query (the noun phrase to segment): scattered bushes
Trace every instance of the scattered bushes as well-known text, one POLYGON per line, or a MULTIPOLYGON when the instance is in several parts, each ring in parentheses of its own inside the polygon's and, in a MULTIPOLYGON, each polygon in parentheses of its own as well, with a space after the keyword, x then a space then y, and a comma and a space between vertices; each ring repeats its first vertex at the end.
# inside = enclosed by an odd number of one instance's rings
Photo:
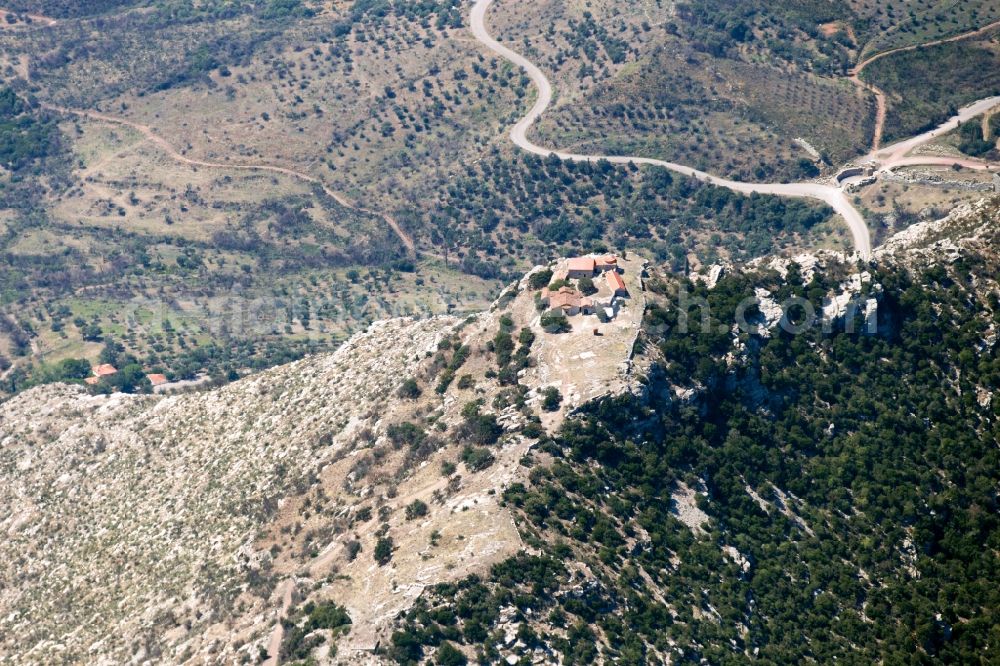
POLYGON ((396 448, 406 445, 412 448, 416 448, 426 439, 427 435, 423 429, 409 422, 403 422, 390 425, 387 429, 387 436, 396 448))
POLYGON ((308 617, 306 625, 310 630, 321 629, 334 629, 353 624, 347 610, 331 601, 318 604, 307 603, 304 609, 308 617))
POLYGON ((436 656, 436 663, 440 666, 464 666, 469 662, 464 654, 456 648, 452 643, 445 641, 439 646, 436 656))
POLYGON ((503 429, 499 424, 495 415, 481 413, 479 401, 468 403, 463 409, 463 422, 458 430, 458 435, 463 439, 473 444, 484 445, 490 445, 495 444, 503 433, 503 429))
POLYGON ((567 318, 562 312, 554 310, 549 310, 542 315, 540 319, 540 324, 544 331, 551 334, 571 331, 572 327, 567 318))
POLYGON ((462 450, 461 459, 469 470, 473 472, 480 471, 489 467, 495 462, 495 458, 488 448, 473 446, 467 446, 462 450))
POLYGON ((260 14, 262 19, 276 21, 291 18, 305 18, 314 15, 314 11, 304 6, 301 0, 270 0, 264 7, 260 14))
POLYGON ((298 660, 307 659, 312 650, 323 644, 326 640, 325 636, 314 633, 319 630, 329 630, 335 634, 348 631, 352 621, 345 609, 333 602, 322 602, 318 604, 309 601, 302 609, 305 616, 304 622, 300 625, 289 620, 285 621, 285 635, 281 648, 281 656, 283 660, 298 660))
POLYGON ((553 270, 546 268, 532 274, 529 278, 528 283, 528 287, 532 290, 540 290, 548 285, 553 275, 553 270))
POLYGON ((555 387, 548 387, 543 391, 542 410, 549 412, 554 412, 558 410, 562 402, 562 396, 559 390, 555 387))
MULTIPOLYGON (((439 378, 439 382, 435 389, 438 394, 444 394, 454 379, 458 370, 464 365, 471 353, 471 349, 466 345, 456 345, 450 360, 439 378)), ((442 352, 453 346, 445 339, 441 345, 442 352)))
POLYGON ((392 558, 394 546, 393 539, 389 536, 382 536, 377 540, 373 556, 375 561, 381 566, 388 564, 392 558))
POLYGON ((403 383, 397 392, 398 397, 405 399, 417 399, 421 394, 421 390, 417 381, 413 378, 408 378, 403 383))
POLYGON ((508 332, 500 331, 496 335, 491 341, 491 345, 496 357, 497 363, 501 368, 510 363, 514 349, 514 340, 508 332))
POLYGON ((406 520, 412 520, 417 518, 426 516, 428 512, 429 508, 427 504, 421 500, 417 499, 406 506, 405 511, 406 520))

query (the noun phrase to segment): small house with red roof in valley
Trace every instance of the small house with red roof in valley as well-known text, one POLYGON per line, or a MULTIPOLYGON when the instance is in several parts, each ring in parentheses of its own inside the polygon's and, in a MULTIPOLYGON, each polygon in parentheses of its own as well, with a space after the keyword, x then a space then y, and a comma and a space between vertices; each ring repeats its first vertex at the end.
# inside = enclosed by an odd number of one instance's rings
POLYGON ((116 374, 117 370, 113 365, 107 364, 101 364, 93 368, 93 376, 84 379, 84 383, 90 386, 97 385, 102 379, 116 374))

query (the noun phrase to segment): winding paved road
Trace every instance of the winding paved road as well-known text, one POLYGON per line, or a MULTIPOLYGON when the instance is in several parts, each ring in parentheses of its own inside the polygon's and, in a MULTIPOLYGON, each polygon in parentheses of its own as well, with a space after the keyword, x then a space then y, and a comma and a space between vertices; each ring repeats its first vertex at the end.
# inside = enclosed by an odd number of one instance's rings
MULTIPOLYGON (((542 71, 526 58, 495 40, 485 27, 485 15, 494 0, 476 0, 471 13, 471 32, 480 43, 525 71, 538 90, 538 96, 528 113, 509 132, 512 142, 525 151, 541 156, 554 155, 563 160, 581 162, 607 161, 614 164, 642 164, 662 167, 743 194, 753 193, 820 200, 826 203, 844 218, 851 232, 856 250, 863 259, 870 259, 872 250, 869 231, 863 217, 841 188, 815 183, 750 183, 728 180, 688 166, 653 158, 611 155, 588 155, 549 149, 533 143, 526 133, 548 108, 553 100, 553 87, 542 71)), ((939 156, 907 156, 910 151, 957 127, 961 123, 1000 105, 1000 96, 988 98, 965 107, 955 116, 933 130, 884 148, 878 148, 884 116, 884 93, 859 79, 860 72, 873 62, 893 54, 960 40, 979 35, 1000 27, 1000 22, 995 22, 971 32, 927 43, 892 49, 870 56, 858 64, 850 73, 853 81, 873 91, 880 100, 881 121, 876 131, 875 149, 860 161, 875 162, 882 172, 903 166, 960 165, 966 168, 992 170, 998 168, 980 160, 939 156)), ((326 194, 345 207, 383 218, 411 253, 415 253, 415 243, 392 217, 359 206, 328 187, 318 178, 289 168, 264 164, 234 164, 207 162, 186 157, 146 125, 92 111, 44 105, 54 111, 130 127, 138 131, 172 158, 186 164, 208 168, 272 172, 286 175, 320 186, 326 194)))
MULTIPOLYGON (((542 71, 526 58, 495 40, 486 29, 485 16, 494 0, 477 0, 471 12, 471 30, 476 39, 488 48, 525 71, 538 90, 538 97, 529 111, 511 130, 510 137, 517 146, 531 153, 542 156, 554 155, 563 160, 585 162, 604 160, 617 164, 644 164, 658 166, 745 194, 754 193, 817 199, 828 204, 845 219, 851 231, 857 252, 865 259, 871 258, 870 234, 862 215, 851 203, 846 193, 841 188, 813 183, 747 183, 724 179, 684 165, 652 158, 608 155, 586 155, 550 149, 535 144, 527 136, 529 129, 549 107, 553 99, 552 85, 542 71)), ((873 91, 879 100, 879 112, 873 150, 859 162, 876 162, 881 173, 905 166, 959 166, 982 170, 994 170, 998 168, 978 159, 941 156, 907 156, 913 149, 957 128, 959 124, 984 113, 1000 104, 1000 96, 984 99, 962 108, 957 114, 938 127, 925 133, 880 149, 881 129, 884 125, 885 100, 884 93, 859 78, 860 72, 871 63, 893 54, 970 38, 1000 27, 999 21, 971 32, 923 44, 901 47, 870 56, 851 71, 851 79, 856 83, 873 91)))
POLYGON ((604 160, 616 164, 643 164, 657 166, 744 194, 754 193, 817 199, 828 204, 845 219, 851 232, 857 252, 865 259, 871 258, 871 240, 869 231, 862 216, 853 206, 844 192, 839 188, 813 183, 765 183, 761 184, 740 182, 721 178, 688 166, 651 158, 607 155, 585 155, 544 148, 532 142, 527 136, 528 130, 550 105, 553 98, 553 90, 550 82, 540 69, 524 57, 495 40, 485 28, 485 15, 494 0, 478 0, 471 11, 471 30, 476 39, 496 53, 524 70, 538 89, 538 97, 530 110, 512 129, 510 135, 513 142, 519 147, 531 153, 542 156, 556 155, 559 159, 580 162, 593 162, 604 160))
POLYGON ((939 136, 956 129, 960 124, 985 113, 1000 104, 1000 96, 994 96, 973 103, 958 110, 956 114, 940 125, 932 130, 872 152, 862 160, 879 162, 883 171, 896 167, 916 164, 925 165, 943 164, 950 165, 957 163, 970 168, 989 168, 986 162, 972 158, 959 158, 924 156, 906 157, 907 153, 919 146, 928 143, 939 136))

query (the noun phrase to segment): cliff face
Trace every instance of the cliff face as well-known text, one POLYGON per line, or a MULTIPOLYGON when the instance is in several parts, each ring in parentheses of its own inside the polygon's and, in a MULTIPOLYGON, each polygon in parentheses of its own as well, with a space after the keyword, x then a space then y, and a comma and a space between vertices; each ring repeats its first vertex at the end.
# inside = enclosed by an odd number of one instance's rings
POLYGON ((448 317, 380 322, 332 354, 311 357, 210 391, 173 396, 92 396, 79 387, 52 384, 21 394, 0 407, 0 581, 0 655, 16 663, 253 662, 304 648, 290 635, 304 603, 333 601, 347 610, 353 624, 345 636, 311 636, 312 656, 329 659, 339 638, 340 659, 365 654, 379 642, 386 625, 430 584, 482 571, 524 547, 510 517, 497 498, 505 486, 527 474, 521 460, 544 430, 558 427, 566 412, 600 395, 628 390, 635 382, 630 356, 644 305, 638 261, 626 278, 633 295, 600 337, 592 333, 597 318, 572 317, 573 331, 556 335, 544 334, 527 281, 510 288, 490 311, 463 321, 448 317), (512 342, 518 380, 500 372, 501 334, 512 342), (557 388, 563 404, 542 408, 543 388, 557 388))

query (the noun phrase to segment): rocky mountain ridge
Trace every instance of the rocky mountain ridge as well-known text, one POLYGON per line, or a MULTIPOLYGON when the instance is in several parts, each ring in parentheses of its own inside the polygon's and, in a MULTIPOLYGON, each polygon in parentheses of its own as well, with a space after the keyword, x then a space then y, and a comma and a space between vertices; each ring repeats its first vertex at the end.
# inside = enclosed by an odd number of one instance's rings
MULTIPOLYGON (((171 396, 91 395, 80 387, 56 384, 29 390, 0 406, 0 506, 4 507, 0 609, 0 655, 13 663, 64 662, 115 663, 248 663, 294 656, 289 636, 306 600, 335 600, 351 616, 351 631, 340 637, 341 658, 364 657, 379 643, 381 629, 429 584, 478 571, 524 547, 497 493, 526 470, 519 463, 543 429, 557 427, 566 412, 598 396, 629 390, 635 383, 631 354, 644 307, 640 259, 625 277, 633 295, 599 337, 577 316, 570 333, 545 334, 527 278, 507 289, 490 311, 471 318, 399 319, 376 323, 335 351, 267 371, 215 390, 171 396), (500 354, 511 357, 516 345, 521 355, 516 384, 501 376, 500 354), (545 388, 553 388, 563 404, 541 408, 545 388), (376 547, 388 542, 388 555, 376 547)), ((330 657, 335 636, 314 654, 330 657)))
MULTIPOLYGON (((395 620, 431 586, 482 572, 530 548, 502 495, 546 460, 534 444, 559 428, 566 416, 605 397, 644 393, 664 367, 669 385, 652 399, 695 403, 705 388, 694 375, 679 372, 647 338, 646 308, 670 309, 670 301, 651 284, 647 292, 645 262, 634 258, 624 271, 630 297, 612 322, 577 316, 569 333, 544 332, 531 273, 504 291, 489 312, 463 320, 451 317, 381 321, 331 354, 315 356, 210 391, 174 396, 94 396, 75 386, 52 385, 30 390, 0 406, 0 528, 7 538, 0 544, 0 657, 11 663, 275 663, 310 657, 322 662, 371 660, 374 649, 386 643, 395 620), (309 608, 332 603, 346 609, 351 630, 309 627, 309 608)), ((1000 200, 990 199, 903 232, 878 249, 870 266, 831 252, 765 260, 742 270, 764 277, 756 292, 764 340, 782 319, 770 273, 784 280, 795 270, 804 285, 818 271, 831 283, 829 319, 842 319, 852 307, 868 315, 882 293, 871 272, 912 265, 954 266, 969 251, 993 251, 1000 200)), ((746 342, 734 329, 728 362, 739 365, 746 342)), ((710 288, 735 267, 723 267, 694 278, 710 288)), ((680 515, 703 516, 691 491, 680 515)), ((758 381, 742 381, 743 390, 766 401, 758 381)))
POLYGON ((692 280, 653 269, 640 344, 659 351, 657 383, 665 390, 595 401, 542 443, 528 479, 510 486, 503 495, 529 550, 490 567, 488 575, 431 587, 396 622, 394 633, 378 655, 387 663, 740 663, 928 662, 985 664, 994 650, 997 560, 997 411, 992 397, 1000 385, 995 329, 1000 308, 996 245, 997 201, 992 199, 911 231, 871 263, 823 252, 714 271, 692 280), (810 308, 827 319, 800 326, 800 314, 810 308), (752 327, 742 328, 732 318, 742 310, 752 327), (849 327, 852 308, 865 325, 849 327), (684 298, 699 315, 685 318, 684 298))

